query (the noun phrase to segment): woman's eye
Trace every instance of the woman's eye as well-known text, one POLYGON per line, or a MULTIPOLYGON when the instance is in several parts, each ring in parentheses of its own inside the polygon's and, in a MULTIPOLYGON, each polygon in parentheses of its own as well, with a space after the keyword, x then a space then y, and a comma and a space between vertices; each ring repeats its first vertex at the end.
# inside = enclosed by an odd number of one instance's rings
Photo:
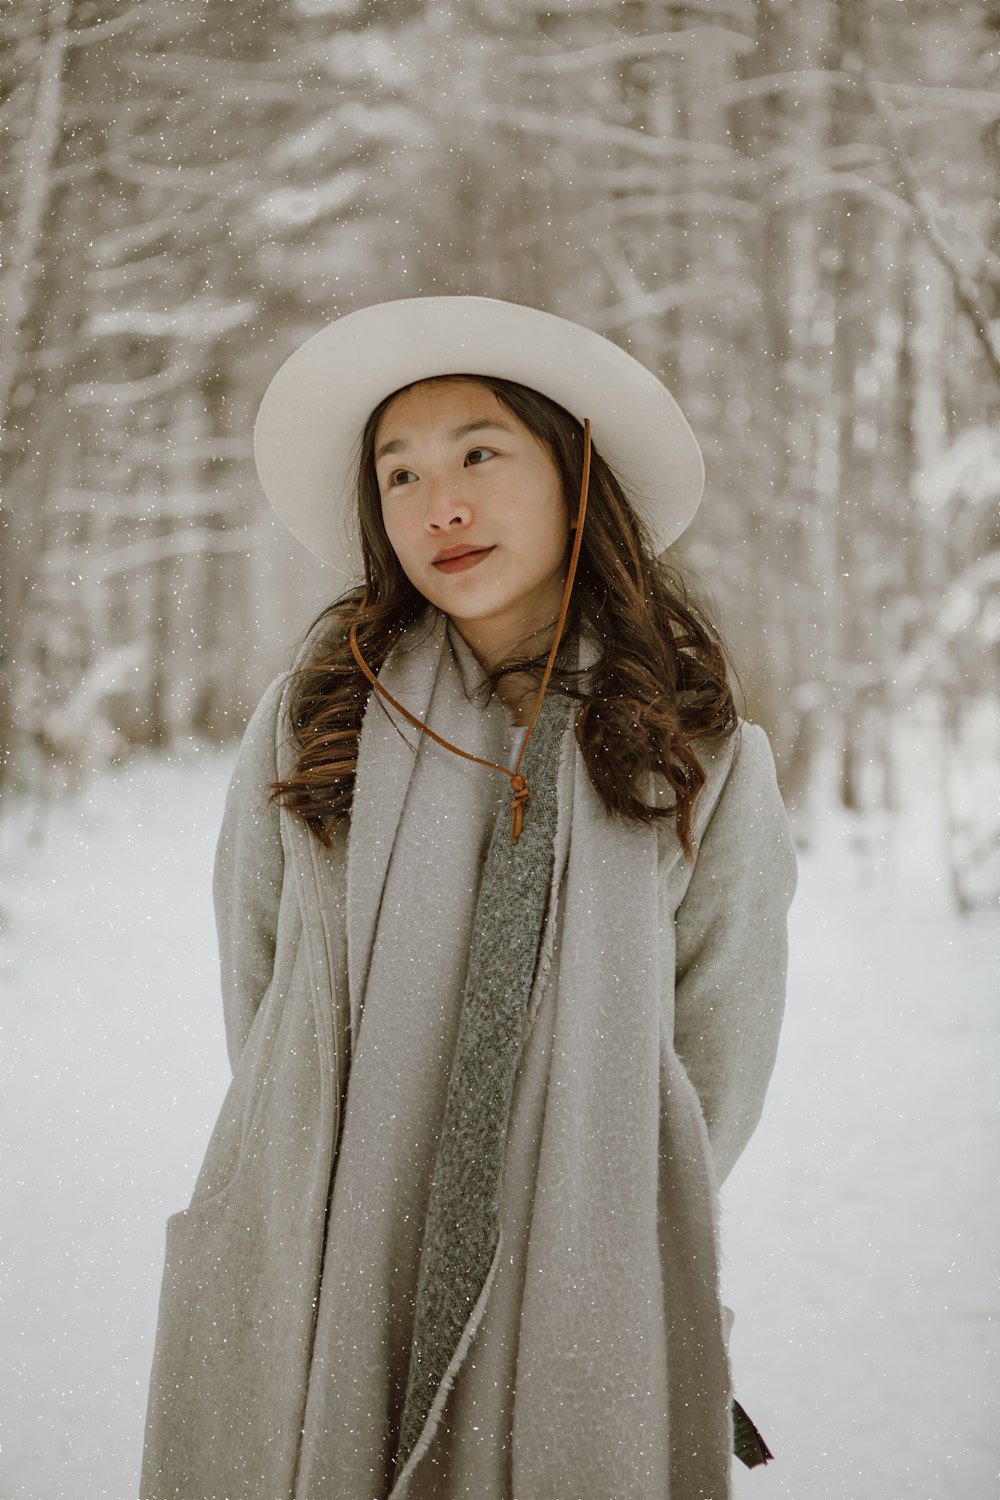
MULTIPOLYGON (((388 487, 407 484, 417 477, 413 471, 404 469, 391 471, 388 477, 388 487), (410 476, 409 480, 404 476, 410 476)), ((476 455, 495 456, 494 451, 486 447, 478 447, 469 451, 466 457, 466 462, 472 461, 474 465, 484 462, 482 458, 477 458, 476 455)))

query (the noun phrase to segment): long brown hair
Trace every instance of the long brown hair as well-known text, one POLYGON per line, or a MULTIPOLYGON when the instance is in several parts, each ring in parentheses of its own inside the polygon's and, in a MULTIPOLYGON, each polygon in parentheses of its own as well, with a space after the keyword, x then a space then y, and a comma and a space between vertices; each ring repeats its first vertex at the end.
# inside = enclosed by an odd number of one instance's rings
MULTIPOLYGON (((694 803, 707 778, 693 747, 696 741, 734 734, 739 722, 730 683, 731 664, 722 640, 674 564, 654 555, 648 532, 609 465, 592 445, 587 515, 567 622, 550 685, 579 700, 573 728, 592 783, 609 812, 640 823, 675 815, 678 838, 691 859, 694 803), (585 621, 600 642, 600 658, 586 672, 569 669, 566 658, 585 621), (635 794, 635 784, 649 771, 664 777, 674 794, 672 807, 651 806, 635 794)), ((433 608, 406 577, 385 532, 374 458, 375 441, 382 415, 407 386, 388 395, 371 413, 360 440, 357 476, 358 519, 365 583, 337 597, 313 622, 309 658, 294 671, 289 715, 298 755, 292 775, 270 785, 271 799, 300 814, 323 845, 351 807, 362 717, 371 687, 350 652, 346 634, 352 620, 357 622, 357 641, 367 664, 377 674, 393 644, 433 608)), ((559 471, 567 506, 574 510, 582 478, 583 426, 557 403, 531 388, 497 377, 463 374, 434 377, 414 385, 456 379, 483 384, 546 447, 559 471)), ((548 650, 537 655, 506 658, 483 676, 484 703, 505 675, 516 672, 540 682, 548 650)))

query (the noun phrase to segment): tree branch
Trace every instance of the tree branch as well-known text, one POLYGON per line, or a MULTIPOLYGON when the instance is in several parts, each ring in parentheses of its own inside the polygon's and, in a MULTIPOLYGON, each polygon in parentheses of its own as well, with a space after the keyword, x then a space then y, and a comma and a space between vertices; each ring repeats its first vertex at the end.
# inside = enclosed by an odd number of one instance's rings
POLYGON ((579 143, 582 139, 605 146, 615 145, 659 161, 697 161, 717 165, 735 174, 745 174, 748 164, 746 159, 730 146, 718 143, 652 135, 630 127, 615 125, 600 119, 562 117, 527 108, 513 112, 509 106, 492 106, 482 102, 477 109, 477 118, 499 124, 511 130, 579 143))
POLYGON ((628 36, 573 51, 520 56, 515 61, 520 70, 542 73, 560 73, 579 70, 617 61, 630 61, 653 56, 678 53, 694 46, 702 46, 708 41, 724 45, 732 51, 746 53, 753 52, 755 43, 747 34, 716 25, 690 27, 679 31, 637 37, 628 36))
POLYGON ((148 18, 150 9, 147 5, 140 3, 135 5, 118 17, 78 29, 70 28, 67 35, 67 45, 75 47, 101 41, 130 30, 144 18, 148 18))
MULTIPOLYGON (((901 193, 911 207, 935 255, 950 276, 957 302, 969 319, 996 379, 1000 383, 1000 343, 976 281, 962 267, 953 247, 939 229, 939 212, 935 200, 922 183, 914 163, 906 151, 893 107, 885 98, 882 86, 869 69, 858 63, 857 78, 864 83, 874 106, 886 128, 899 169, 901 193)), ((1000 112, 1000 99, 996 104, 1000 112)))

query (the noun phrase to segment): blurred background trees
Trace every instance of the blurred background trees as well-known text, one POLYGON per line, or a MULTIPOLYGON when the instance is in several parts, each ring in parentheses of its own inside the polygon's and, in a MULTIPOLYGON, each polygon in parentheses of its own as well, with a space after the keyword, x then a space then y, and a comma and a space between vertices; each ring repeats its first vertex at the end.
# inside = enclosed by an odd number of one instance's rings
POLYGON ((1000 174, 999 11, 985 3, 878 0, 490 0, 270 0, 16 0, 0 14, 0 485, 0 772, 7 790, 69 777, 135 746, 233 734, 311 616, 340 586, 272 524, 254 476, 250 440, 257 401, 280 360, 321 324, 364 303, 406 295, 468 291, 533 303, 596 327, 651 365, 675 392, 705 449, 706 501, 680 550, 715 601, 736 650, 751 713, 769 729, 802 839, 830 805, 891 815, 914 719, 932 728, 956 902, 967 907, 999 885, 997 830, 980 805, 984 757, 996 775, 1000 639, 1000 263, 995 247, 1000 174))

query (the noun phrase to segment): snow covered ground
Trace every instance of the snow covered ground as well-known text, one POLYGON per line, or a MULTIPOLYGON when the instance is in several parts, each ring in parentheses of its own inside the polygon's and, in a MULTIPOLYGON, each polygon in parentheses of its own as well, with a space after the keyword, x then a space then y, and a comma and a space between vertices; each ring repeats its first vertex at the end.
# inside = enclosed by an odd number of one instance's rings
MULTIPOLYGON (((781 1051, 763 1123, 725 1189, 725 1296, 737 1314, 732 1346, 737 1392, 775 1451, 776 1463, 750 1472, 735 1464, 736 1500, 998 1500, 1000 1364, 997 1331, 1000 1208, 996 1098, 1000 925, 991 913, 960 922, 947 909, 943 883, 922 839, 897 833, 877 875, 852 847, 850 830, 832 822, 802 867, 792 926, 792 975, 781 1051)), ((0 835, 0 909, 2 1302, 0 1324, 0 1500, 135 1500, 166 1216, 186 1204, 227 1080, 209 893, 211 857, 231 755, 196 747, 180 757, 140 759, 95 781, 83 798, 51 808, 41 842, 30 842, 23 818, 9 817, 0 835)))

